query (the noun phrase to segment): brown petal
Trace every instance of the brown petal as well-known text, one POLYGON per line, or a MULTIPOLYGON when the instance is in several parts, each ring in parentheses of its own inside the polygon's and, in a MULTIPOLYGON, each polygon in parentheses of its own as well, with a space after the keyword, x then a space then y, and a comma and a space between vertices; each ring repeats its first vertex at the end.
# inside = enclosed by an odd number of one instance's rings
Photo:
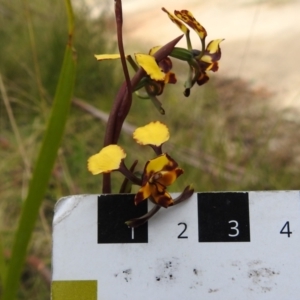
POLYGON ((172 62, 170 58, 168 57, 165 58, 158 63, 160 64, 158 64, 161 69, 164 73, 168 73, 172 68, 172 62))
POLYGON ((173 205, 174 203, 173 199, 172 198, 168 192, 163 193, 165 194, 156 193, 158 194, 152 194, 151 199, 157 204, 165 208, 166 208, 173 205))
POLYGON ((148 198, 151 194, 151 188, 149 184, 147 183, 143 186, 142 186, 136 195, 134 201, 135 205, 137 205, 144 200, 148 198))

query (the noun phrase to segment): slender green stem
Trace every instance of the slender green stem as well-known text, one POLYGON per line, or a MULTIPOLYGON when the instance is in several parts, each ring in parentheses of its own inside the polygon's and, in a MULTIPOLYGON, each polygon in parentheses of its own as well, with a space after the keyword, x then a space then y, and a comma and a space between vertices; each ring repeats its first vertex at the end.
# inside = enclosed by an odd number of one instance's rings
POLYGON ((201 52, 198 59, 202 59, 200 58, 203 56, 205 52, 205 38, 204 38, 202 39, 201 40, 201 52))
POLYGON ((157 110, 158 110, 160 114, 165 115, 165 111, 163 107, 162 108, 162 103, 158 100, 156 96, 153 96, 148 93, 150 99, 154 105, 157 110))
POLYGON ((192 46, 190 38, 190 32, 188 31, 186 35, 187 46, 188 50, 192 50, 192 46))

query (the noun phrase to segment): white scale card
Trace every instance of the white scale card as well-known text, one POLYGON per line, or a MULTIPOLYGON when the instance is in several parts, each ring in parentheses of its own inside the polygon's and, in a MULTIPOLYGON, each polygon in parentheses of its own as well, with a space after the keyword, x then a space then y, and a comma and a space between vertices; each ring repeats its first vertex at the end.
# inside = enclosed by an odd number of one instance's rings
POLYGON ((137 206, 133 204, 134 195, 129 194, 109 195, 79 195, 62 198, 56 205, 53 226, 53 269, 52 300, 88 300, 153 299, 157 300, 242 299, 300 299, 300 191, 279 191, 277 192, 231 192, 195 193, 189 200, 176 206, 161 210, 147 223, 135 229, 129 228, 123 223, 132 218, 141 216, 154 206, 150 203, 144 202, 137 206))

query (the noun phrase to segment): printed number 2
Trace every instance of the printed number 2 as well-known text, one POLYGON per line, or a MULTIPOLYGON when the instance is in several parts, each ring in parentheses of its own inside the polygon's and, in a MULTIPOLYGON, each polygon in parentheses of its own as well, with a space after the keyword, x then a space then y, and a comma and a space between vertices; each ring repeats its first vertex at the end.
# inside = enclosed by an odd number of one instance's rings
POLYGON ((187 224, 182 222, 181 222, 177 224, 179 225, 177 226, 181 225, 185 226, 184 227, 183 231, 178 235, 178 239, 184 239, 189 237, 187 236, 183 236, 183 235, 187 228, 187 224))
POLYGON ((290 226, 289 221, 287 221, 282 228, 280 232, 280 234, 287 234, 288 238, 289 237, 291 236, 289 235, 293 233, 290 231, 290 226))
POLYGON ((239 231, 238 226, 239 225, 237 221, 235 220, 231 220, 227 223, 231 224, 229 223, 234 223, 234 226, 230 227, 230 229, 235 231, 235 233, 233 234, 228 234, 228 236, 233 237, 235 237, 239 235, 239 231))

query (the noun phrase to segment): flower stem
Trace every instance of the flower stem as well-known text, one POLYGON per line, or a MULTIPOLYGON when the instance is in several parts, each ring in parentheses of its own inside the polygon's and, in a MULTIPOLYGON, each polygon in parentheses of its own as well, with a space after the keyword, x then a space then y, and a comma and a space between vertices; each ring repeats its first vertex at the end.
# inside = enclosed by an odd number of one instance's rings
POLYGON ((128 105, 131 105, 132 99, 132 89, 131 82, 127 66, 125 54, 124 49, 123 41, 122 28, 123 24, 122 5, 122 1, 120 0, 115 0, 115 13, 117 28, 117 35, 118 45, 122 66, 124 75, 126 83, 127 92, 126 96, 128 105))
MULTIPOLYGON (((131 185, 130 180, 126 177, 125 177, 121 186, 119 193, 130 193, 131 191, 131 185)), ((129 171, 132 173, 134 173, 135 168, 138 162, 138 160, 135 160, 131 167, 130 167, 129 171)))
POLYGON ((119 170, 122 174, 134 184, 136 184, 140 186, 142 185, 142 179, 135 176, 133 172, 127 168, 123 160, 122 160, 120 165, 119 170))

